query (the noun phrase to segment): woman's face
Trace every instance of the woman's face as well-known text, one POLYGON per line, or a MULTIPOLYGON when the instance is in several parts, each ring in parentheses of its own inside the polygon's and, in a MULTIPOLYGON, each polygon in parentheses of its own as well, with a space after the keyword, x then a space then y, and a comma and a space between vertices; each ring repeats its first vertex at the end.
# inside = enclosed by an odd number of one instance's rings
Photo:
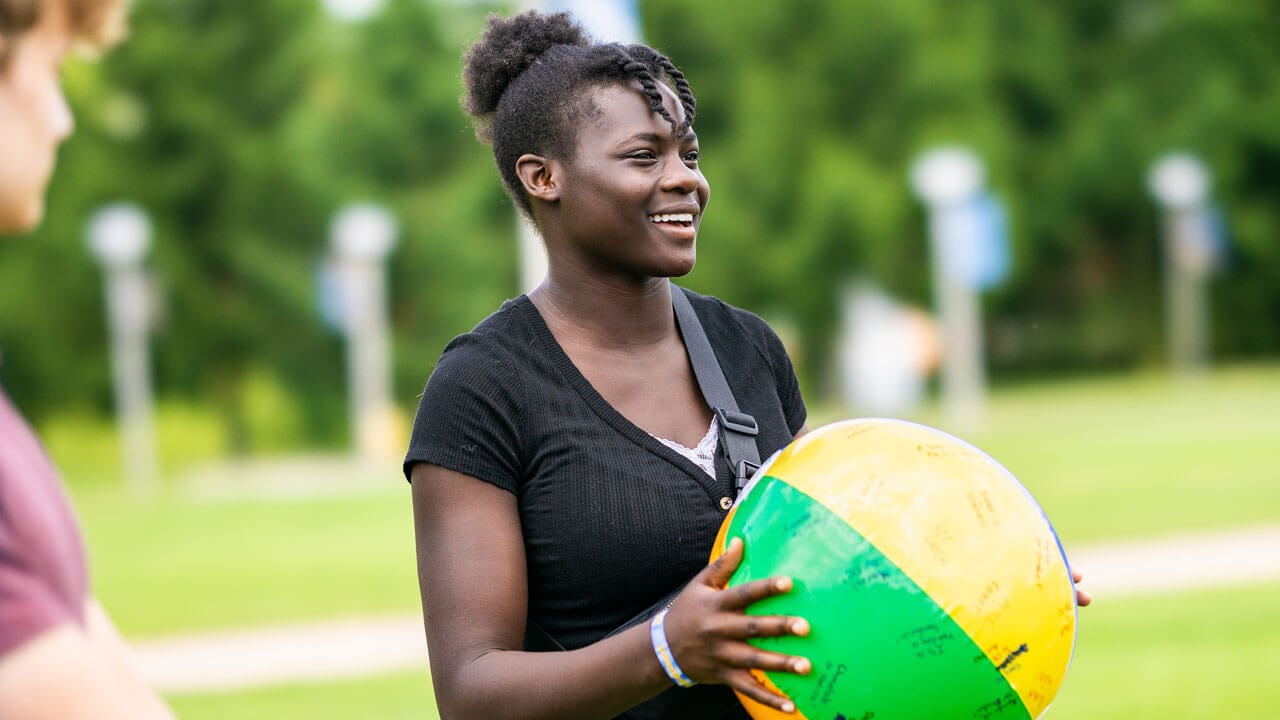
POLYGON ((61 89, 59 71, 71 39, 62 2, 48 2, 38 24, 11 45, 8 64, 0 70, 0 231, 25 231, 37 225, 44 213, 44 193, 53 169, 57 146, 72 132, 73 120, 61 89))
MULTIPOLYGON (((670 123, 651 110, 638 82, 598 88, 592 97, 599 113, 578 127, 575 157, 562 165, 560 202, 565 236, 559 247, 550 247, 550 252, 594 272, 635 279, 681 276, 692 270, 696 256, 695 239, 709 196, 709 185, 699 169, 697 136, 690 130, 682 137, 674 136, 670 123)), ((670 89, 659 83, 667 111, 681 124, 685 118, 683 109, 670 89)))

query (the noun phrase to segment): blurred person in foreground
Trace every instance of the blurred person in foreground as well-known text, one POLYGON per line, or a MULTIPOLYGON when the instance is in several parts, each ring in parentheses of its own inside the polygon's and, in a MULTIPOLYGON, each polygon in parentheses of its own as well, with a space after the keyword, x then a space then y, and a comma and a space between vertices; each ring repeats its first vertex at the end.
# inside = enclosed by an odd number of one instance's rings
MULTIPOLYGON (((79 529, 59 475, 42 446, 0 388, 0 718, 6 720, 100 718, 171 718, 173 714, 132 668, 127 649, 108 616, 90 594, 85 554, 79 529)), ((38 225, 44 214, 44 194, 54 166, 57 147, 73 130, 73 120, 60 86, 60 68, 70 48, 78 42, 102 49, 122 36, 124 0, 0 0, 0 235, 25 232, 38 225)))

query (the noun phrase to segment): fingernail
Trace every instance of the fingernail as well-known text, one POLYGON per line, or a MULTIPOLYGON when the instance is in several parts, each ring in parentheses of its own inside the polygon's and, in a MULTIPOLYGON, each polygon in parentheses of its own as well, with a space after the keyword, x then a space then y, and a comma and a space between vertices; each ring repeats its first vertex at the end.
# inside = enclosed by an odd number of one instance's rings
POLYGON ((783 712, 788 713, 792 713, 796 710, 794 704, 788 701, 783 703, 781 708, 783 712))
POLYGON ((775 582, 775 586, 778 591, 784 592, 790 589, 792 583, 790 578, 780 578, 775 582))
POLYGON ((791 623, 791 631, 793 635, 800 636, 807 636, 810 630, 809 625, 804 619, 798 619, 791 623))

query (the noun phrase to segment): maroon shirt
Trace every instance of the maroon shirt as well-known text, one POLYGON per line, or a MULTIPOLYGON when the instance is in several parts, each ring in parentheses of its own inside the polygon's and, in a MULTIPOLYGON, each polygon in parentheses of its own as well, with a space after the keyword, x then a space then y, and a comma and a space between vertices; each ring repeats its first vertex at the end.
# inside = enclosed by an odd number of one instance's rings
POLYGON ((81 536, 57 470, 30 428, 13 407, 4 393, 0 390, 0 658, 54 626, 69 622, 83 625, 88 586, 85 557, 81 536))

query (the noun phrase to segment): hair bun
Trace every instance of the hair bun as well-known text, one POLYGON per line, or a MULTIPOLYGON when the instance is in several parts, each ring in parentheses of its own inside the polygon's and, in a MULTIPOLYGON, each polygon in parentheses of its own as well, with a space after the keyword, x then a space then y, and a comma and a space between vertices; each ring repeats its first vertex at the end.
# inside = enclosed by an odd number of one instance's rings
POLYGON ((494 113, 503 94, 512 82, 533 64, 550 48, 557 45, 590 45, 591 41, 581 26, 566 12, 547 14, 530 11, 510 18, 490 15, 484 35, 465 53, 463 74, 466 90, 463 105, 468 113, 478 118, 494 113))

